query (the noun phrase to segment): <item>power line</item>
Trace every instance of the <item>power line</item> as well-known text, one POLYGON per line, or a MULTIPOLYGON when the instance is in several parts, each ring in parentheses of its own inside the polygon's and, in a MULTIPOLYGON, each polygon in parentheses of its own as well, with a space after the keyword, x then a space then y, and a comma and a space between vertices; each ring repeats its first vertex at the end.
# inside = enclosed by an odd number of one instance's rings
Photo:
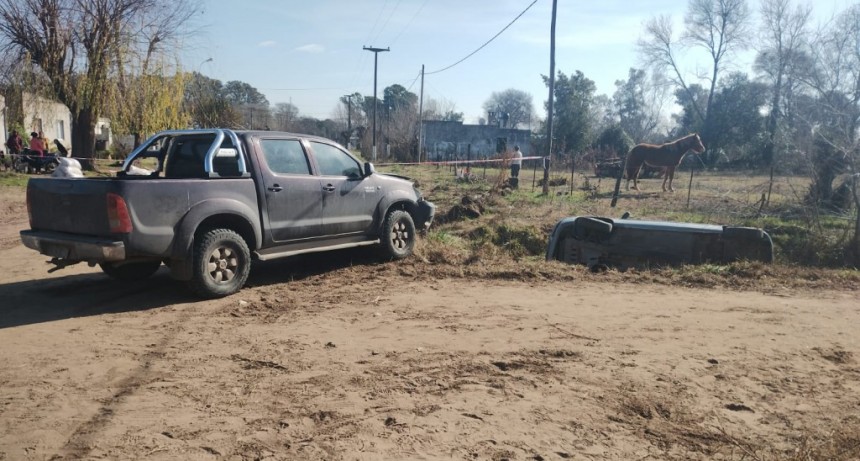
POLYGON ((532 7, 539 0, 535 0, 528 6, 507 25, 501 30, 486 42, 474 51, 457 62, 442 69, 430 72, 426 72, 425 75, 429 75, 439 73, 449 69, 461 63, 475 54, 486 46, 490 43, 496 38, 500 35, 512 25, 532 7))
POLYGON ((401 0, 398 0, 391 12, 374 38, 373 41, 375 41, 380 37, 382 33, 385 29, 391 18, 397 10, 398 9, 401 2, 401 0))
POLYGON ((407 91, 411 90, 415 83, 420 77, 421 76, 421 72, 419 71, 418 75, 416 77, 412 82, 407 89, 407 91))
POLYGON ((421 12, 429 0, 425 0, 421 5, 416 12, 408 22, 394 38, 394 39, 390 41, 390 45, 394 45, 400 37, 414 21, 421 12))

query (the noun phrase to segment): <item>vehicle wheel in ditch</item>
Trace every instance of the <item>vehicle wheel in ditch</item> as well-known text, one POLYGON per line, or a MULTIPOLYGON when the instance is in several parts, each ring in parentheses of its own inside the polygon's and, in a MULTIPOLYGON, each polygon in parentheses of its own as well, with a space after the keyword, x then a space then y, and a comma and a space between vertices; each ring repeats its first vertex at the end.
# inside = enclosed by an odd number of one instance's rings
POLYGON ((608 236, 612 231, 612 224, 608 222, 599 219, 586 217, 579 217, 574 224, 574 237, 579 240, 598 239, 608 236))
POLYGON ((191 289, 200 296, 208 298, 214 298, 226 296, 238 292, 246 281, 250 271, 250 251, 244 239, 234 231, 227 229, 213 229, 201 234, 195 238, 192 266, 192 279, 188 282, 191 289))
POLYGON ((416 234, 414 222, 408 212, 400 210, 391 210, 387 215, 384 222, 381 240, 381 244, 383 256, 389 259, 402 259, 411 255, 414 249, 416 234))
POLYGON ((114 263, 100 263, 99 265, 105 274, 114 279, 122 281, 135 281, 145 279, 149 277, 155 273, 161 265, 161 261, 145 261, 143 262, 136 262, 120 264, 114 263))

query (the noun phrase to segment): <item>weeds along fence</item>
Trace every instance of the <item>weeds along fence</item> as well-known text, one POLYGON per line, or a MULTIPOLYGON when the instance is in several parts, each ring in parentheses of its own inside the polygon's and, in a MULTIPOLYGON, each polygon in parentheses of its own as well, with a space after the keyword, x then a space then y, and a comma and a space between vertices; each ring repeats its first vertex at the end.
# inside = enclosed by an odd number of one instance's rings
MULTIPOLYGON (((658 171, 640 178, 640 191, 627 190, 623 179, 617 207, 609 207, 617 178, 596 175, 594 165, 556 162, 549 166, 549 195, 542 195, 543 157, 525 157, 519 176, 519 187, 508 200, 519 200, 531 207, 543 208, 546 212, 533 219, 555 219, 562 215, 597 215, 617 218, 627 211, 634 218, 758 227, 765 229, 773 238, 779 260, 786 263, 832 267, 858 267, 860 259, 851 246, 855 236, 856 209, 851 202, 850 191, 840 186, 845 177, 836 178, 834 189, 837 196, 826 205, 810 199, 811 178, 800 175, 776 175, 772 185, 767 171, 708 171, 698 168, 694 170, 684 164, 675 171, 674 194, 661 191, 662 178, 658 171)), ((464 159, 414 164, 379 164, 380 171, 400 172, 418 178, 425 193, 441 182, 453 190, 449 195, 453 198, 459 189, 464 193, 500 191, 509 176, 509 161, 502 159, 464 159)), ((444 211, 446 203, 436 203, 444 211)), ((548 227, 554 223, 539 223, 548 227)))

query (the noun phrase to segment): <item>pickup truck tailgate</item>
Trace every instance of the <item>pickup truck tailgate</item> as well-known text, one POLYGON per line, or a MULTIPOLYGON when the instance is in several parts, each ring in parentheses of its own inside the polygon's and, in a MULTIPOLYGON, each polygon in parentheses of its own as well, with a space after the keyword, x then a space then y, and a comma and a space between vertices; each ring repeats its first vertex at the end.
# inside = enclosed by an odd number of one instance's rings
POLYGON ((31 229, 36 230, 63 232, 95 236, 109 236, 110 232, 107 211, 107 194, 118 187, 111 179, 72 179, 50 178, 31 178, 28 184, 27 197, 31 229))

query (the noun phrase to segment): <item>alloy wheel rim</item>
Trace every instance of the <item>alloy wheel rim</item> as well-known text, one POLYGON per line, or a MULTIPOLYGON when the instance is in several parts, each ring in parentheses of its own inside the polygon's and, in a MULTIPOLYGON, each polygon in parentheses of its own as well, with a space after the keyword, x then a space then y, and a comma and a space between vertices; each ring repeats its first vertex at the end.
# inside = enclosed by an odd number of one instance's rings
POLYGON ((391 240, 393 247, 399 250, 404 250, 409 244, 412 237, 405 222, 403 220, 399 220, 393 226, 391 234, 391 240))
POLYGON ((238 270, 239 264, 239 259, 237 253, 231 248, 227 246, 219 246, 210 253, 207 265, 207 271, 211 279, 216 283, 228 283, 234 279, 238 270))

